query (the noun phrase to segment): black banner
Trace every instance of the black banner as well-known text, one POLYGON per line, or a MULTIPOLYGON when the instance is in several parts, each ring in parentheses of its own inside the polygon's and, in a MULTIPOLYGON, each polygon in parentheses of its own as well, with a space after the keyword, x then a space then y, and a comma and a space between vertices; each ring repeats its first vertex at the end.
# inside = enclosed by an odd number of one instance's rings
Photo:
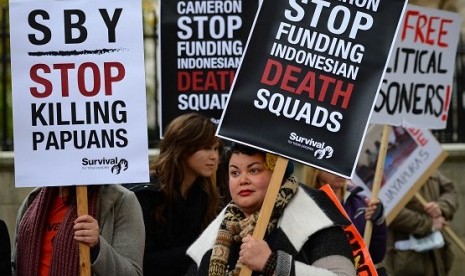
POLYGON ((225 107, 231 86, 242 57, 250 30, 258 8, 258 0, 188 0, 184 1, 160 0, 160 64, 159 68, 160 84, 159 92, 160 114, 160 137, 163 137, 164 129, 171 120, 180 115, 193 111, 202 113, 213 120, 218 122, 225 107))
POLYGON ((264 1, 262 5, 249 42, 217 134, 224 138, 248 144, 311 165, 348 177, 352 175, 377 92, 406 2, 399 0, 335 1, 316 0, 306 1, 291 0, 285 1, 264 1))

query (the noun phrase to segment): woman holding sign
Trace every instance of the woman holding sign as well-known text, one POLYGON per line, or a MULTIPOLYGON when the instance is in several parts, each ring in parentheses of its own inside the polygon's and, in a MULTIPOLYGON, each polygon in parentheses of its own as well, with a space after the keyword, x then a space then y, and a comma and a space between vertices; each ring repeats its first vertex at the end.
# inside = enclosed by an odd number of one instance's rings
POLYGON ((387 227, 384 216, 382 203, 378 200, 372 200, 359 194, 363 190, 356 186, 346 179, 342 177, 322 170, 307 166, 304 170, 305 172, 306 183, 313 188, 320 189, 323 185, 328 184, 334 192, 341 203, 349 217, 352 221, 360 234, 363 235, 365 230, 366 221, 369 220, 373 222, 373 230, 369 250, 372 259, 377 268, 378 275, 382 276, 387 275, 386 270, 383 265, 387 244, 387 227))
POLYGON ((96 185, 88 187, 88 214, 77 217, 76 191, 75 187, 43 187, 34 189, 28 196, 19 210, 16 231, 16 244, 13 256, 13 266, 17 276, 45 275, 78 276, 80 272, 78 242, 88 244, 90 248, 91 273, 95 276, 120 275, 142 275, 143 247, 145 238, 143 221, 141 209, 134 194, 120 185, 96 185))
POLYGON ((151 183, 138 185, 130 187, 136 194, 143 209, 146 237, 144 264, 144 275, 152 275, 175 276, 184 275, 191 262, 184 252, 188 247, 200 234, 210 221, 215 218, 220 208, 219 204, 220 200, 215 179, 215 173, 218 167, 222 145, 219 138, 215 136, 216 126, 211 120, 198 113, 188 113, 175 118, 168 126, 160 145, 160 152, 158 157, 151 165, 151 183))
POLYGON ((234 143, 229 152, 229 186, 232 200, 187 251, 188 255, 195 261, 188 274, 193 275, 238 275, 241 266, 247 266, 257 275, 356 275, 351 248, 342 227, 349 223, 323 192, 300 185, 292 174, 294 167, 288 166, 276 200, 264 240, 257 240, 251 236, 274 170, 276 157, 259 150, 234 143))
POLYGON ((400 275, 447 276, 452 267, 454 259, 454 253, 451 247, 452 240, 448 236, 441 233, 453 218, 459 206, 459 200, 456 188, 452 180, 445 176, 440 171, 436 170, 426 181, 422 186, 418 192, 426 201, 425 205, 421 204, 417 197, 412 198, 398 214, 390 224, 389 229, 388 248, 386 260, 387 268, 391 275, 400 275))

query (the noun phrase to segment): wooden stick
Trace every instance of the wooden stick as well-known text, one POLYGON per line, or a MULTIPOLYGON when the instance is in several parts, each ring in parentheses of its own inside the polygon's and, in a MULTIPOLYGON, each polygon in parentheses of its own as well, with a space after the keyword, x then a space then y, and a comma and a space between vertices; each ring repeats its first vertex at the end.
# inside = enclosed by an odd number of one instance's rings
MULTIPOLYGON (((378 156, 376 169, 371 193, 371 200, 374 200, 378 198, 378 194, 380 189, 383 176, 385 160, 387 153, 388 146, 389 142, 389 137, 391 129, 390 125, 384 125, 383 129, 382 134, 378 156)), ((364 231, 364 240, 366 244, 367 248, 369 248, 372 234, 373 225, 371 221, 367 219, 364 231)))
MULTIPOLYGON (((83 243, 79 242, 79 258, 80 276, 91 276, 90 261, 90 248, 88 244, 83 243)), ((87 190, 87 186, 76 186, 77 204, 77 210, 78 216, 88 214, 88 207, 87 190)))
MULTIPOLYGON (((462 241, 454 232, 448 225, 447 225, 443 227, 444 232, 452 239, 463 253, 465 253, 465 245, 462 241)), ((427 202, 421 194, 417 193, 416 192, 415 197, 424 207, 427 203, 427 202)))
MULTIPOLYGON (((276 199, 281 185, 288 162, 288 159, 278 156, 274 170, 266 193, 265 198, 258 217, 257 223, 254 229, 253 237, 257 239, 263 239, 269 222, 276 199)), ((239 276, 249 276, 253 273, 248 267, 242 266, 239 276)))

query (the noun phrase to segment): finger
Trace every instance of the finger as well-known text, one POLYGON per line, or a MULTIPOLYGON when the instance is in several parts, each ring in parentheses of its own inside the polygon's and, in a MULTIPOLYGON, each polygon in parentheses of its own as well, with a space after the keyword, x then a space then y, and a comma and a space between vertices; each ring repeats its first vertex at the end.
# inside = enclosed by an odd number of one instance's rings
POLYGON ((74 236, 77 237, 90 237, 95 239, 97 238, 99 234, 97 229, 79 229, 74 231, 74 236))
POLYGON ((91 248, 92 248, 97 245, 98 241, 98 238, 86 236, 80 236, 76 235, 75 234, 74 239, 79 242, 88 244, 91 248))
POLYGON ((79 229, 81 230, 77 230, 74 232, 74 236, 77 237, 81 238, 91 236, 91 231, 89 230, 83 229, 79 229))
POLYGON ((81 223, 76 223, 73 227, 74 230, 87 230, 98 229, 98 228, 97 224, 93 223, 83 222, 79 222, 81 223))
POLYGON ((378 205, 380 202, 380 200, 378 199, 374 199, 370 201, 370 205, 373 206, 377 207, 375 206, 378 205))
POLYGON ((242 240, 243 243, 246 243, 250 241, 251 240, 253 240, 253 237, 249 234, 247 234, 242 240))
POLYGON ((89 223, 93 222, 95 220, 92 216, 88 215, 81 215, 83 216, 79 216, 74 222, 75 224, 78 223, 86 222, 89 223))
POLYGON ((76 231, 82 230, 86 230, 91 228, 91 224, 83 222, 80 222, 76 223, 73 227, 73 229, 76 231))
POLYGON ((243 251, 247 249, 249 247, 248 242, 243 242, 240 247, 240 250, 243 251))

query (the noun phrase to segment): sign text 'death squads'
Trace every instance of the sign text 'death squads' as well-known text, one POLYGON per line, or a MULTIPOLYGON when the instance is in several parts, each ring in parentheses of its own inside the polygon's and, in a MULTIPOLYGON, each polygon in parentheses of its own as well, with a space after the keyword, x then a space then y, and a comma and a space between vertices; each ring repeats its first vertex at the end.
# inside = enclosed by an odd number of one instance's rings
POLYGON ((306 164, 315 166, 349 178, 352 174, 374 102, 400 20, 407 1, 363 1, 364 5, 357 5, 348 1, 301 1, 291 0, 276 2, 264 1, 261 7, 249 39, 245 53, 232 88, 226 109, 223 114, 218 133, 220 137, 254 146, 306 164))

